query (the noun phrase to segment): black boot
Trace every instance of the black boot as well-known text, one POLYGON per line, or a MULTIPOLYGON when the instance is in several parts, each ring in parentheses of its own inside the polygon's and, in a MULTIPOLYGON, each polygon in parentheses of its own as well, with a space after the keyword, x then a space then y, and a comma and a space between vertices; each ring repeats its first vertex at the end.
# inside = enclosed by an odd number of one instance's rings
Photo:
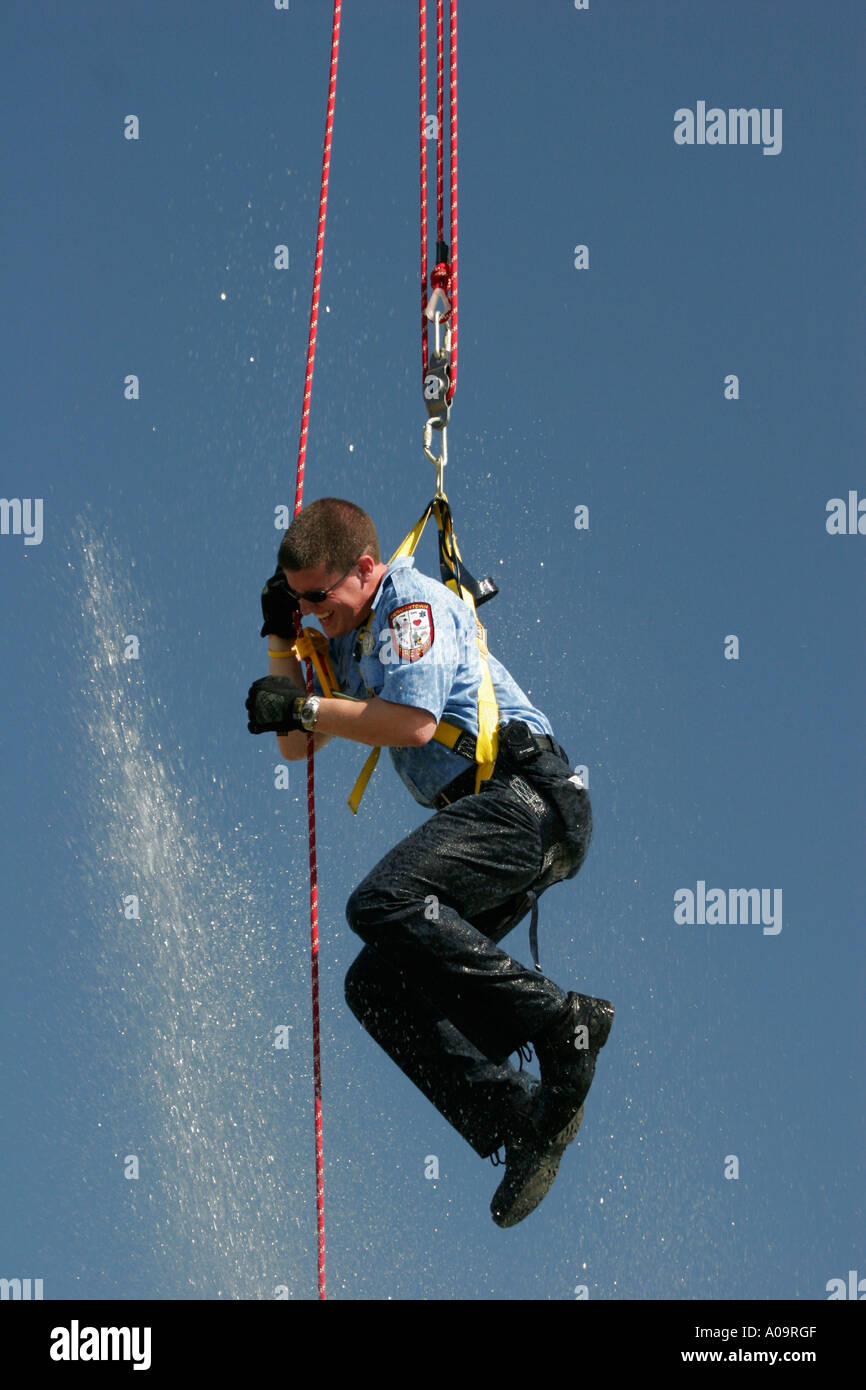
POLYGON ((562 1016, 533 1042, 541 1070, 541 1087, 535 1092, 527 1116, 520 1116, 506 1144, 506 1173, 491 1203, 492 1218, 501 1227, 512 1227, 536 1209, 554 1183, 565 1148, 574 1140, 584 1117, 583 1103, 592 1081, 597 1053, 606 1041, 613 1021, 614 1007, 607 1001, 570 992, 562 1016))
POLYGON ((593 1078, 597 1054, 606 1041, 612 1025, 614 1013, 613 1006, 607 1001, 576 993, 568 993, 566 1009, 558 1020, 533 1041, 541 1072, 541 1088, 535 1103, 533 1122, 540 1136, 558 1137, 582 1108, 593 1078))
POLYGON ((493 1198, 491 1207, 494 1223, 503 1228, 512 1227, 529 1215, 539 1204, 550 1189, 556 1177, 561 1159, 567 1146, 576 1136, 583 1117, 582 1107, 570 1119, 567 1125, 552 1139, 541 1139, 531 1121, 522 1132, 506 1142, 506 1173, 493 1198))

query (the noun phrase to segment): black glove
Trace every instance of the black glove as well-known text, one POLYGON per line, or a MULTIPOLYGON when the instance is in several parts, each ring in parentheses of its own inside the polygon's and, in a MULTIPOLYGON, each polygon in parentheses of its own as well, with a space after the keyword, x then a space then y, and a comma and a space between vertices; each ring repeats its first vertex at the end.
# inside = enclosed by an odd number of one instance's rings
POLYGON ((278 566, 274 574, 266 583, 261 594, 261 606, 264 620, 260 636, 272 635, 291 640, 296 638, 294 614, 299 611, 298 602, 291 594, 283 572, 278 566))
POLYGON ((297 714, 298 702, 306 700, 307 696, 305 689, 286 676, 269 676, 255 681, 250 688, 246 702, 246 708, 249 716, 248 729, 253 734, 272 732, 283 734, 303 729, 297 714))

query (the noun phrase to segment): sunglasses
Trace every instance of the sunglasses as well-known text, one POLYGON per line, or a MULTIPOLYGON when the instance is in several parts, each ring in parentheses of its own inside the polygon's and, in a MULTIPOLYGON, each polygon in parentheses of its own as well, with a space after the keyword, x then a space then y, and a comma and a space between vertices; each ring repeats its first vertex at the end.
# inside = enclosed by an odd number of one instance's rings
POLYGON ((303 592, 297 592, 287 585, 289 593, 294 600, 298 601, 302 600, 315 605, 321 604, 331 592, 338 587, 345 580, 355 567, 360 559, 360 554, 357 559, 341 577, 331 586, 327 589, 320 589, 303 592))

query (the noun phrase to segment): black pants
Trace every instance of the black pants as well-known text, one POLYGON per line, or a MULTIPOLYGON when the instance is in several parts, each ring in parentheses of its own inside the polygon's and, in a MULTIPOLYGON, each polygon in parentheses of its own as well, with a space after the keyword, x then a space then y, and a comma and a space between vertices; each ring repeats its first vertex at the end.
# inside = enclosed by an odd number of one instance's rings
POLYGON ((435 814, 387 854, 353 893, 347 905, 348 924, 367 943, 346 977, 346 1001, 365 1028, 481 1156, 487 1156, 504 1143, 515 1115, 524 1113, 532 1090, 528 1077, 509 1064, 508 1057, 557 1018, 565 1003, 565 992, 538 971, 521 964, 496 945, 527 914, 532 900, 554 882, 577 874, 591 839, 592 820, 588 794, 571 781, 569 764, 552 752, 527 751, 525 726, 512 724, 500 733, 500 754, 493 774, 475 795, 468 795, 435 814))

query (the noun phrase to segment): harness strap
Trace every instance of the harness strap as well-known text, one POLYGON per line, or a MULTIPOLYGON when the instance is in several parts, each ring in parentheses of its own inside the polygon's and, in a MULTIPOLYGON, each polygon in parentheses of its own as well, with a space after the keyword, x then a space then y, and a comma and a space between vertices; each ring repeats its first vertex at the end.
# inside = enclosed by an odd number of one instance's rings
POLYGON ((331 697, 340 690, 330 658, 327 637, 315 627, 302 629, 291 650, 299 660, 308 659, 312 662, 321 687, 326 697, 331 697))
POLYGON ((440 569, 444 581, 471 609, 476 622, 476 636, 482 668, 482 675, 477 697, 478 733, 475 754, 477 768, 475 790, 479 790, 481 782, 488 779, 492 774, 498 753, 499 710, 489 669, 485 629, 478 618, 474 591, 477 587, 463 565, 453 528, 453 521, 447 499, 442 493, 429 506, 434 510, 439 530, 439 547, 440 569))
MULTIPOLYGON (((312 661, 317 676, 324 695, 329 698, 339 698, 341 693, 329 654, 327 637, 316 628, 303 628, 292 648, 293 653, 300 659, 306 658, 312 661)), ((357 813, 358 806, 377 763, 381 749, 373 748, 367 759, 348 799, 348 803, 353 813, 357 813)))
POLYGON ((538 943, 538 901, 536 893, 529 889, 527 895, 531 905, 531 918, 529 932, 530 949, 535 969, 541 972, 538 943))

